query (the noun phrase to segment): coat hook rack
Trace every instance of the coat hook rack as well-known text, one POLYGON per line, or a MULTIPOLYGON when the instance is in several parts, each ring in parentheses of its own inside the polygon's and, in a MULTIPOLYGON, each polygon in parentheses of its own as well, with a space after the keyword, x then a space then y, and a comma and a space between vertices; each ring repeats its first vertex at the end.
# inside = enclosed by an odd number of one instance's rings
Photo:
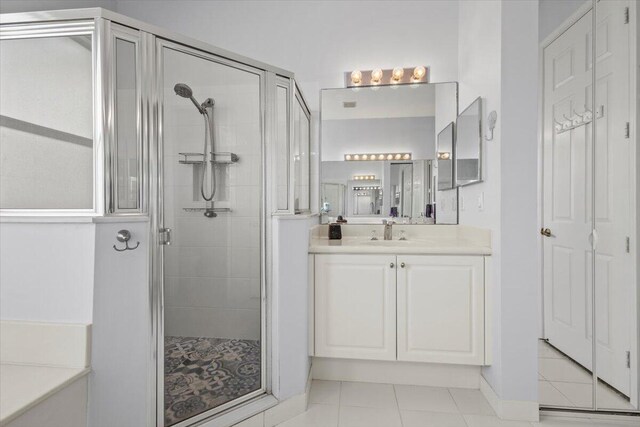
MULTIPOLYGON (((593 119, 594 113, 585 106, 583 106, 584 111, 581 113, 577 113, 575 109, 572 110, 573 114, 570 118, 565 114, 561 114, 566 121, 560 122, 554 117, 553 119, 555 124, 554 127, 557 134, 560 134, 572 130, 591 123, 593 119)), ((596 111, 595 117, 597 119, 604 117, 605 111, 604 106, 600 105, 596 111)))
POLYGON ((129 230, 120 230, 117 234, 116 239, 120 242, 125 243, 125 248, 121 249, 118 249, 114 243, 113 248, 113 249, 119 252, 123 252, 129 250, 134 250, 138 247, 140 243, 139 241, 137 242, 135 247, 130 247, 129 245, 129 241, 131 238, 131 234, 129 230))

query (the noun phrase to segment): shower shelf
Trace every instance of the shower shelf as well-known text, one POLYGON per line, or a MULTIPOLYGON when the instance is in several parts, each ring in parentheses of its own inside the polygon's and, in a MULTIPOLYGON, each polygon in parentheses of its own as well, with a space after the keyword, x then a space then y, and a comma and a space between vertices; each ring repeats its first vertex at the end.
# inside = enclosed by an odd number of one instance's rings
POLYGON ((182 209, 186 212, 202 212, 206 211, 221 212, 231 212, 231 208, 184 208, 182 209))
MULTIPOLYGON (((212 152, 211 154, 213 158, 212 163, 219 164, 231 164, 239 162, 239 157, 235 153, 227 152, 212 152)), ((179 161, 180 164, 203 164, 203 153, 180 153, 178 154, 183 157, 179 161)))

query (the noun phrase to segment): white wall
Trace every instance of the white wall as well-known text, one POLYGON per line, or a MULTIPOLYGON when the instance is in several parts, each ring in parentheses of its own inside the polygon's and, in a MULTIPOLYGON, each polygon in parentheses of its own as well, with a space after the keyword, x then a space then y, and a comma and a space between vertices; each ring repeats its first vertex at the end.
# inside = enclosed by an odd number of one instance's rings
POLYGON ((152 424, 147 422, 152 406, 153 399, 149 397, 150 376, 156 373, 150 365, 151 331, 149 275, 149 221, 145 219, 134 222, 100 222, 95 225, 95 281, 93 310, 91 374, 89 380, 89 427, 138 427, 152 424), (130 230, 132 237, 130 244, 134 245, 139 241, 140 245, 135 251, 117 252, 112 248, 114 244, 123 245, 115 240, 116 232, 122 229, 130 230))
POLYGON ((74 223, 72 219, 69 223, 0 223, 0 312, 2 320, 18 320, 69 323, 82 323, 91 324, 92 318, 94 271, 94 238, 95 228, 93 223, 74 223))
POLYGON ((586 3, 591 3, 591 0, 564 0, 560 1, 556 0, 539 0, 539 24, 538 28, 540 42, 548 36, 568 18, 581 6, 586 3))
POLYGON ((483 374, 499 396, 504 400, 537 401, 536 299, 538 282, 538 254, 536 249, 537 123, 537 73, 538 69, 537 24, 538 5, 536 1, 508 2, 487 1, 483 2, 460 2, 459 55, 460 107, 461 111, 478 96, 483 96, 483 117, 493 110, 499 115, 493 141, 483 143, 483 183, 460 188, 461 209, 460 224, 489 227, 492 231, 493 305, 493 366, 483 369, 483 374), (478 206, 480 198, 483 202, 482 210, 478 206))
POLYGON ((308 355, 308 270, 307 253, 309 242, 309 228, 318 223, 317 217, 275 217, 273 223, 274 285, 277 289, 279 297, 276 303, 278 308, 278 328, 277 333, 279 344, 277 359, 272 361, 275 365, 273 391, 277 398, 282 400, 304 392, 310 368, 310 359, 308 355))
POLYGON ((399 66, 413 66, 421 64, 431 67, 431 82, 456 81, 457 43, 457 3, 449 1, 395 1, 391 2, 361 1, 326 2, 317 0, 300 2, 282 1, 117 1, 117 8, 120 13, 167 28, 229 50, 294 71, 312 110, 319 110, 319 89, 344 86, 343 72, 355 69, 391 68, 399 66))

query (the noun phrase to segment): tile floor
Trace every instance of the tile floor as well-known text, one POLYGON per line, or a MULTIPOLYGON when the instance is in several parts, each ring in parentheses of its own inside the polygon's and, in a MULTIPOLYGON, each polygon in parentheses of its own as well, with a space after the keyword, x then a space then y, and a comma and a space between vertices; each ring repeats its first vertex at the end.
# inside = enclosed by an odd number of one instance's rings
MULTIPOLYGON (((550 345, 545 341, 539 340, 539 401, 542 406, 592 407, 592 374, 586 370, 550 345)), ((598 403, 600 408, 615 409, 634 409, 627 399, 605 384, 598 384, 598 403)))
POLYGON ((640 424, 626 421, 605 422, 601 420, 552 417, 545 417, 538 423, 521 422, 500 420, 479 390, 366 383, 325 381, 314 380, 310 391, 308 411, 277 426, 279 427, 576 427, 580 426, 605 427, 638 426, 640 424))

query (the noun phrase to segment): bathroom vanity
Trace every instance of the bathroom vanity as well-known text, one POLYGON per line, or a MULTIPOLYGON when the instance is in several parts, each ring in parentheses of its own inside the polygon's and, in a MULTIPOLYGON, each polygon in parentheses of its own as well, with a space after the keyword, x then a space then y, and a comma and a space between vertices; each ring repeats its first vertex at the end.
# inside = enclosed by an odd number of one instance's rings
POLYGON ((346 225, 342 227, 343 239, 328 240, 328 226, 320 225, 312 229, 309 249, 310 353, 315 357, 476 365, 490 365, 490 325, 489 318, 490 288, 488 279, 491 251, 490 231, 464 226, 428 226, 395 224, 391 240, 383 240, 383 225, 346 225))

